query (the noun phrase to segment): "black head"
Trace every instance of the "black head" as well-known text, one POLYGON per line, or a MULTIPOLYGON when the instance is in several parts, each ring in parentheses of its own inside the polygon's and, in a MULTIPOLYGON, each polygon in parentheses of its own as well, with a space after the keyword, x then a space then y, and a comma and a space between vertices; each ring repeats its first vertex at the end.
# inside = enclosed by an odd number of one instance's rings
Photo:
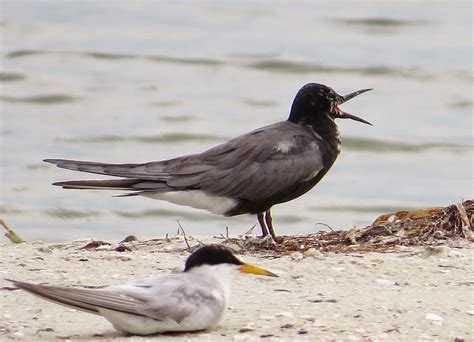
POLYGON ((212 244, 210 245, 206 245, 200 248, 191 254, 186 261, 184 272, 188 271, 194 267, 205 265, 230 264, 236 265, 240 266, 245 264, 235 257, 232 251, 228 248, 221 245, 212 244))
POLYGON ((342 96, 337 93, 331 88, 321 84, 315 83, 308 83, 299 90, 292 105, 290 116, 288 120, 294 122, 302 124, 317 125, 328 120, 333 120, 337 118, 347 118, 372 125, 363 119, 351 114, 342 111, 338 106, 354 97, 372 89, 364 89, 342 96))

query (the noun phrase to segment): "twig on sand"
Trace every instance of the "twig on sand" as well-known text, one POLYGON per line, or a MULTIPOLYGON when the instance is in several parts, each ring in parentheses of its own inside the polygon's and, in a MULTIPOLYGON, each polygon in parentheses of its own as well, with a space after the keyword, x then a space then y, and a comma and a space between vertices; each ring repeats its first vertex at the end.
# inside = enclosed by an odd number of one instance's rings
POLYGON ((317 222, 317 223, 314 224, 317 225, 322 225, 328 228, 330 228, 328 229, 332 232, 334 232, 334 229, 332 227, 325 223, 321 222, 317 222))
POLYGON ((6 232, 4 235, 13 243, 17 244, 25 242, 22 238, 11 229, 5 222, 1 217, 0 220, 0 225, 2 225, 6 231, 6 232))
MULTIPOLYGON (((183 234, 184 239, 187 246, 188 251, 191 251, 191 246, 190 246, 185 232, 178 219, 177 221, 178 225, 183 234)), ((178 231, 179 233, 179 230, 178 231)))
POLYGON ((243 234, 246 235, 252 235, 255 227, 256 227, 256 224, 254 224, 248 231, 243 234))

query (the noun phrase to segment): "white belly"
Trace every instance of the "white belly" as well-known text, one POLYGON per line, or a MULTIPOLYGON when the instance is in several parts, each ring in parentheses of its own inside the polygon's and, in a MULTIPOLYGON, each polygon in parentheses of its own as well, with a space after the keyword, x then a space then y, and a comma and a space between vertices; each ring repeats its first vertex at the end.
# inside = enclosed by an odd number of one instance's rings
POLYGON ((154 199, 163 200, 172 203, 192 207, 198 209, 206 210, 215 214, 221 215, 233 208, 237 204, 235 200, 229 198, 211 195, 199 190, 192 190, 188 191, 179 191, 159 193, 160 192, 150 193, 143 193, 140 195, 154 199))

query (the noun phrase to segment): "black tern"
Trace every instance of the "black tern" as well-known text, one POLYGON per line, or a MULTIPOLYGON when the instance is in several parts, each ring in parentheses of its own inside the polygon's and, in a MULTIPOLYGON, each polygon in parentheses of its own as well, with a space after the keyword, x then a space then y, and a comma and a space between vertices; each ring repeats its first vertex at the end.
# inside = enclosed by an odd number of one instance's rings
POLYGON ((63 287, 35 284, 7 279, 15 284, 15 286, 47 300, 93 314, 101 315, 112 323, 117 330, 132 334, 143 335, 176 331, 193 331, 207 329, 216 325, 224 315, 228 303, 232 276, 235 270, 245 273, 277 277, 277 275, 255 265, 245 263, 234 256, 231 250, 221 245, 207 245, 200 248, 188 257, 183 273, 160 275, 120 285, 104 286, 96 288, 63 287))
POLYGON ((350 119, 371 125, 368 121, 339 109, 339 105, 371 89, 364 89, 342 96, 328 86, 316 83, 310 83, 303 86, 298 92, 293 102, 288 119, 249 132, 199 154, 194 154, 167 160, 130 164, 116 164, 58 159, 48 159, 44 160, 61 168, 98 174, 121 177, 123 179, 103 180, 86 180, 57 182, 52 184, 69 189, 102 189, 127 190, 131 192, 121 196, 140 195, 205 210, 226 216, 246 214, 256 214, 264 237, 269 234, 277 241, 272 222, 271 209, 273 205, 289 201, 301 196, 315 186, 330 169, 340 152, 341 142, 335 119, 350 119))

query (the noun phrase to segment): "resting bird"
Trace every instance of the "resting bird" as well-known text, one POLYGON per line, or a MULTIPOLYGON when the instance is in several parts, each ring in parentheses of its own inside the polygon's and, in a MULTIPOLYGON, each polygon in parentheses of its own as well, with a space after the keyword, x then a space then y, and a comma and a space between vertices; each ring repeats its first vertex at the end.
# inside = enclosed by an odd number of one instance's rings
POLYGON ((340 151, 341 142, 337 125, 334 120, 338 118, 346 118, 369 124, 370 123, 354 115, 341 111, 339 105, 370 89, 363 89, 344 96, 339 95, 331 88, 321 84, 309 83, 301 88, 294 99, 288 120, 283 121, 260 128, 203 152, 167 160, 132 164, 111 164, 96 162, 55 159, 44 160, 61 168, 85 172, 121 177, 123 179, 65 181, 52 184, 68 189, 108 189, 130 191, 125 196, 139 195, 205 210, 218 214, 229 216, 244 214, 256 214, 264 237, 269 234, 277 241, 272 222, 271 209, 273 205, 289 201, 303 195, 317 184, 334 163, 340 151))
POLYGON ((122 285, 107 286, 99 288, 85 288, 39 285, 8 279, 17 287, 45 299, 86 312, 102 316, 111 322, 117 330, 128 333, 142 335, 176 331, 192 331, 208 329, 216 325, 224 315, 229 299, 231 275, 235 271, 270 276, 278 276, 273 273, 254 265, 244 263, 235 257, 230 249, 220 245, 207 245, 198 249, 188 257, 183 273, 162 275, 156 276, 122 285))

